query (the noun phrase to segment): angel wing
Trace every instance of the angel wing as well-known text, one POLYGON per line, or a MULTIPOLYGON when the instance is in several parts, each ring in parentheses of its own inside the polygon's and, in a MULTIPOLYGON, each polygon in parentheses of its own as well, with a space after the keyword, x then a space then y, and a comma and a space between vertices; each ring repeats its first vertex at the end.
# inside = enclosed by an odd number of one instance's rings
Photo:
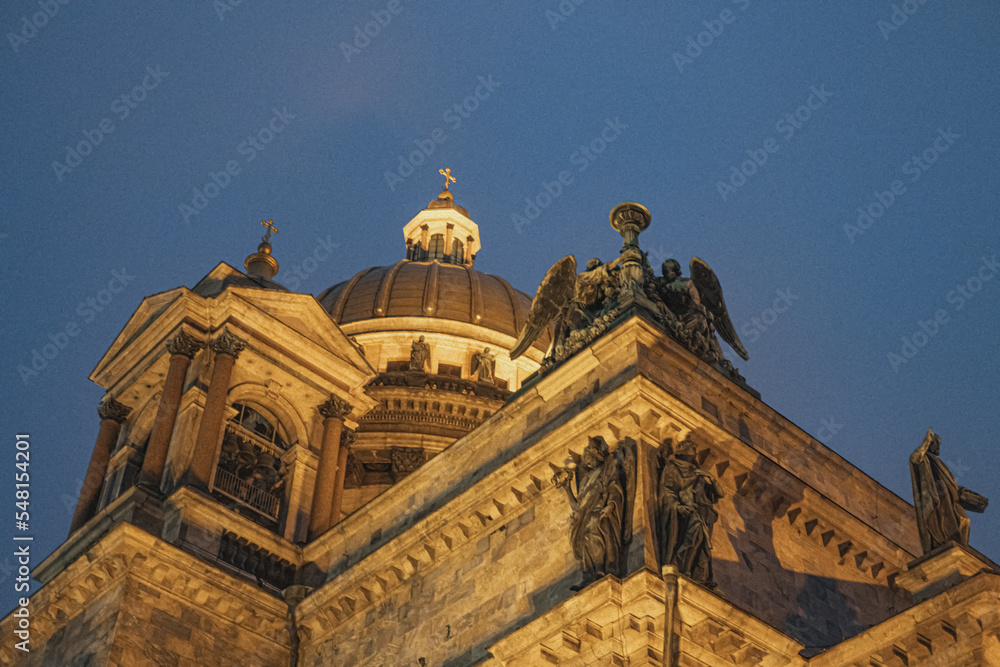
POLYGON ((693 257, 689 264, 691 278, 694 283, 703 304, 713 317, 713 322, 720 337, 736 351, 743 360, 748 360, 748 354, 741 342, 730 318, 724 300, 721 286, 717 277, 707 263, 697 257, 693 257))
POLYGON ((575 256, 568 255, 555 263, 547 272, 537 290, 529 311, 528 317, 510 354, 511 361, 517 358, 526 351, 573 296, 577 278, 575 256))

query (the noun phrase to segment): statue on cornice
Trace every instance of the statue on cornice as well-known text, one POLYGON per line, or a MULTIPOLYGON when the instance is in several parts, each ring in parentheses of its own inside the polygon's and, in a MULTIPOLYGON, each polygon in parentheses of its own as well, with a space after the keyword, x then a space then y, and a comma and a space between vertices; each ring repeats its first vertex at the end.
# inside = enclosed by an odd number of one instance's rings
POLYGON ((929 428, 922 443, 910 456, 910 467, 916 517, 922 547, 925 554, 948 542, 955 542, 964 546, 969 544, 970 519, 964 510, 983 512, 988 504, 988 499, 957 484, 955 477, 940 458, 940 437, 929 428))
POLYGON ((425 342, 425 336, 421 335, 418 340, 412 341, 409 365, 409 370, 416 371, 425 372, 430 358, 430 348, 429 344, 425 342))
POLYGON ((661 461, 658 479, 656 529, 659 545, 661 566, 674 565, 685 576, 710 587, 714 587, 711 555, 713 527, 718 515, 713 507, 724 494, 717 480, 709 473, 698 466, 694 442, 683 440, 673 449, 669 439, 660 447, 661 461))
POLYGON ((633 308, 644 313, 687 349, 735 379, 742 379, 724 356, 716 334, 728 343, 743 360, 749 357, 728 314, 719 279, 706 262, 696 257, 690 261, 691 278, 682 277, 679 261, 671 259, 663 262, 663 276, 656 277, 646 255, 638 246, 638 235, 649 225, 649 211, 632 201, 615 206, 610 215, 611 226, 622 234, 623 244, 619 258, 606 264, 595 258, 588 261, 586 270, 578 274, 576 259, 572 254, 562 258, 549 269, 538 287, 526 321, 511 351, 512 361, 524 353, 549 325, 553 325, 552 343, 542 363, 541 372, 545 373, 603 334, 619 317, 633 308))
POLYGON ((605 330, 618 313, 616 297, 621 285, 618 267, 621 258, 605 264, 598 258, 589 259, 585 271, 577 274, 576 258, 568 254, 549 269, 538 288, 526 322, 511 352, 512 361, 522 355, 541 334, 550 323, 554 323, 553 341, 548 356, 557 362, 564 359, 605 330))
POLYGON ((697 256, 690 261, 691 278, 682 277, 681 264, 675 259, 667 259, 661 264, 662 276, 654 280, 657 296, 665 308, 664 314, 676 318, 678 325, 673 332, 692 352, 714 363, 724 361, 722 349, 715 335, 717 332, 744 360, 748 359, 748 355, 740 340, 728 313, 718 278, 709 266, 697 256))
POLYGON ((621 575, 624 566, 626 547, 631 538, 631 507, 634 496, 636 462, 635 441, 626 438, 612 453, 603 437, 591 437, 578 461, 571 459, 567 461, 567 466, 556 470, 551 483, 566 490, 572 510, 570 538, 574 556, 581 562, 584 578, 581 587, 607 574, 621 575))
POLYGON ((495 370, 495 356, 490 353, 490 347, 485 347, 483 351, 475 354, 472 359, 470 370, 471 374, 477 375, 477 380, 481 382, 493 383, 495 370))

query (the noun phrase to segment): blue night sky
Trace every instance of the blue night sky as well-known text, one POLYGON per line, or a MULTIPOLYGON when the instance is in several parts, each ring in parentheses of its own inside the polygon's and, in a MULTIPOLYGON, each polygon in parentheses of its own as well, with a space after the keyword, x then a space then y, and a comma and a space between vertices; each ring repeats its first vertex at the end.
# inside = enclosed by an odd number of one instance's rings
MULTIPOLYGON (((721 279, 731 315, 752 358, 745 363, 726 351, 767 403, 908 501, 911 497, 907 457, 932 425, 959 483, 992 498, 996 506, 973 518, 972 546, 1000 559, 1000 477, 997 472, 1000 265, 999 122, 1000 6, 986 1, 797 3, 730 0, 694 3, 570 3, 561 3, 355 2, 51 3, 59 12, 45 18, 37 0, 15 0, 0 10, 4 118, 0 239, 5 288, 3 327, 5 502, 13 505, 14 434, 31 433, 33 565, 63 541, 99 425, 95 409, 104 394, 87 377, 144 296, 196 282, 221 260, 239 267, 261 237, 260 219, 274 218, 280 282, 313 295, 369 266, 390 264, 404 256, 402 227, 439 192, 445 165, 456 174, 455 196, 480 226, 483 248, 475 265, 532 294, 548 267, 564 254, 613 260, 622 242, 606 216, 619 201, 640 201, 654 219, 639 241, 657 266, 667 257, 706 259, 721 279), (337 246, 325 262, 305 261, 332 243, 337 246)), ((0 555, 0 607, 13 606, 12 558, 0 555)), ((13 511, 6 511, 0 534, 11 545, 13 511)))

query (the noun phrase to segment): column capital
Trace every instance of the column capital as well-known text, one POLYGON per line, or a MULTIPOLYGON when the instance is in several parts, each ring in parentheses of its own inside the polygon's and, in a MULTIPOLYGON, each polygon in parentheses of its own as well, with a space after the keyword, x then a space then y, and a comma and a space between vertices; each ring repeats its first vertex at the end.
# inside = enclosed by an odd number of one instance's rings
POLYGON ((330 399, 318 406, 319 413, 325 418, 334 418, 343 420, 352 410, 353 406, 335 395, 331 395, 330 399))
POLYGON ((356 442, 357 438, 356 431, 349 429, 345 427, 341 433, 341 446, 349 448, 356 442))
POLYGON ((227 329, 221 334, 211 341, 210 345, 211 349, 218 353, 226 354, 234 358, 238 358, 239 354, 246 346, 246 342, 234 335, 227 329))
POLYGON ((97 410, 98 414, 101 419, 110 419, 120 424, 123 423, 132 409, 118 402, 112 398, 107 398, 98 406, 97 410))
POLYGON ((192 336, 182 329, 179 333, 167 342, 167 349, 171 355, 183 355, 191 360, 199 350, 205 346, 203 342, 192 336))

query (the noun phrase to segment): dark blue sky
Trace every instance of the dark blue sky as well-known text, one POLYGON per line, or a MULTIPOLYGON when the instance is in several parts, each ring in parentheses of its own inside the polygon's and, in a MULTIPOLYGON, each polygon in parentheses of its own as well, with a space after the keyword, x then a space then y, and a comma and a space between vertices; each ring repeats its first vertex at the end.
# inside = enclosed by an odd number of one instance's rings
MULTIPOLYGON (((607 225, 608 210, 621 201, 639 201, 652 211, 653 224, 639 239, 653 261, 699 255, 716 270, 751 361, 736 365, 769 404, 901 496, 911 499, 907 457, 932 425, 960 483, 1000 501, 997 448, 1000 351, 997 328, 1000 199, 998 106, 1000 10, 994 2, 866 2, 808 3, 718 0, 706 3, 569 3, 507 3, 315 2, 194 5, 69 2, 49 19, 37 1, 17 0, 0 10, 4 118, 0 242, 4 279, 4 470, 12 471, 14 433, 30 432, 35 565, 64 538, 99 423, 94 409, 104 393, 86 378, 144 296, 182 285, 192 286, 221 259, 239 267, 260 238, 259 219, 275 219, 279 281, 314 294, 370 265, 384 265, 403 257, 402 226, 441 189, 440 166, 454 170, 456 198, 480 225, 483 245, 476 268, 501 275, 529 294, 559 256, 616 257, 621 238, 607 225), (66 344, 35 375, 23 372, 51 338, 66 344), (318 266, 306 259, 321 245, 340 245, 318 266)), ((996 559, 1000 556, 1000 505, 973 517, 972 544, 996 559)), ((13 604, 11 560, 0 556, 0 607, 13 604)), ((0 528, 0 539, 10 540, 12 517, 0 528)))

